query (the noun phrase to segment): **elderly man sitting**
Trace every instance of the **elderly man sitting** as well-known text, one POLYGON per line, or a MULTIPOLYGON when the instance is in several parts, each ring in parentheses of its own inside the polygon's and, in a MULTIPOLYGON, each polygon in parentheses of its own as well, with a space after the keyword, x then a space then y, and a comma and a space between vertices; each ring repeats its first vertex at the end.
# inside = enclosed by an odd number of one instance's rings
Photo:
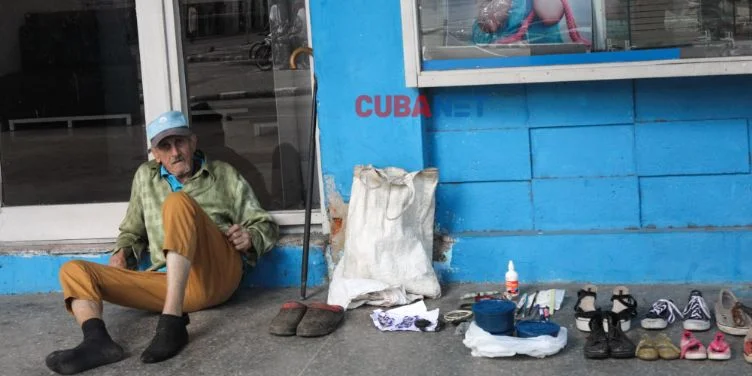
POLYGON ((81 260, 66 262, 59 271, 66 309, 74 315, 83 332, 83 341, 75 348, 52 352, 46 359, 47 367, 61 374, 72 374, 122 360, 124 356, 123 349, 110 337, 102 320, 102 301, 148 311, 161 312, 155 335, 141 356, 142 361, 148 363, 163 361, 176 355, 188 342, 188 313, 217 305, 228 300, 240 284, 245 264, 254 266, 259 257, 272 248, 278 237, 279 230, 269 214, 261 208, 251 187, 235 168, 224 162, 209 160, 197 147, 197 138, 190 130, 183 113, 173 111, 162 114, 146 127, 155 160, 143 163, 136 172, 126 215, 120 227, 120 234, 108 266, 81 260), (135 270, 146 248, 150 251, 152 266, 147 272, 135 270), (158 271, 166 266, 166 272, 158 271))

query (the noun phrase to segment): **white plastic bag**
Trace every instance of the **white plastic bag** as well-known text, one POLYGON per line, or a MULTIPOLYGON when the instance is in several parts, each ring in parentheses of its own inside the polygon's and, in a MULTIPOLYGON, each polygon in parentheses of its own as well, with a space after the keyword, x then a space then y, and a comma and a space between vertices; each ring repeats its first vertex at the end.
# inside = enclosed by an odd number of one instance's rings
POLYGON ((566 347, 568 334, 566 327, 561 327, 557 337, 547 335, 529 338, 522 338, 510 336, 494 335, 481 329, 473 320, 467 331, 463 342, 471 351, 471 355, 475 357, 510 357, 518 354, 527 355, 538 358, 543 358, 557 353, 566 347))
POLYGON ((380 169, 369 166, 357 166, 354 171, 353 183, 345 233, 344 254, 336 268, 330 284, 328 303, 350 308, 366 303, 380 306, 404 305, 422 297, 436 298, 441 296, 441 289, 432 264, 433 233, 435 209, 435 192, 438 181, 438 170, 434 168, 411 172, 395 167, 380 169))
POLYGON ((354 309, 366 303, 370 305, 388 307, 404 305, 411 303, 422 298, 420 295, 408 294, 402 286, 392 286, 383 282, 369 279, 345 279, 342 275, 343 262, 340 262, 336 267, 329 287, 328 304, 335 305, 339 305, 347 309, 354 309))

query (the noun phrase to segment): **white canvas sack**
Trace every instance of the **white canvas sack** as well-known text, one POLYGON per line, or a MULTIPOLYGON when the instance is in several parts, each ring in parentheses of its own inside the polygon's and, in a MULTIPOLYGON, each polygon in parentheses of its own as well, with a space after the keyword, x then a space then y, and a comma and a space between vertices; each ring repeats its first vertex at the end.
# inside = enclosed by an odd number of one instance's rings
POLYGON ((409 173, 403 169, 392 167, 377 169, 370 166, 357 166, 354 171, 353 183, 348 212, 343 256, 335 269, 329 291, 328 303, 353 308, 365 303, 384 306, 404 305, 422 297, 437 298, 441 296, 441 289, 432 264, 433 234, 435 210, 435 192, 438 182, 438 169, 431 168, 409 173))

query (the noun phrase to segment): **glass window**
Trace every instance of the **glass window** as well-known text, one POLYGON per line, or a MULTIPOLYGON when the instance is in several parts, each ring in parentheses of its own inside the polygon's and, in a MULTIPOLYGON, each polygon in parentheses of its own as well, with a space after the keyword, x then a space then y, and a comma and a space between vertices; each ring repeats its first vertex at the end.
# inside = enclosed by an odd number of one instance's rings
MULTIPOLYGON (((220 1, 180 0, 184 37, 183 45, 192 127, 199 137, 199 147, 207 153, 208 158, 225 161, 236 167, 251 184, 263 207, 268 210, 304 210, 307 174, 308 139, 311 125, 311 80, 307 54, 300 57, 297 70, 292 70, 289 64, 290 55, 297 48, 308 44, 305 0, 232 0, 220 1)), ((313 198, 318 199, 318 182, 314 182, 313 198)), ((320 207, 318 202, 314 202, 314 208, 320 207)))
POLYGON ((113 202, 128 202, 133 175, 140 164, 147 160, 139 64, 140 60, 134 0, 95 1, 91 0, 0 0, 0 86, 3 92, 0 98, 0 168, 3 206, 113 202))
POLYGON ((752 14, 749 0, 730 1, 726 0, 420 0, 419 4, 420 34, 423 71, 441 70, 641 61, 738 56, 752 56, 752 14))

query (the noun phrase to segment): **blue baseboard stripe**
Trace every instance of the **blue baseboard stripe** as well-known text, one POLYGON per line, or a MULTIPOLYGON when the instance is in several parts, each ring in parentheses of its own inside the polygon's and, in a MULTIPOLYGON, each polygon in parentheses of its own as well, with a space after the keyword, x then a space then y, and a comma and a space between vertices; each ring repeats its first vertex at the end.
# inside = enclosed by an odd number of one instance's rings
MULTIPOLYGON (((9 254, 0 256, 0 295, 43 293, 57 292, 61 291, 59 280, 59 269, 67 261, 79 259, 103 264, 107 264, 109 256, 105 254, 96 254, 56 255, 9 254)), ((302 247, 290 246, 278 246, 260 260, 257 267, 247 273, 242 282, 242 286, 250 287, 281 288, 299 286, 301 278, 302 247)), ((327 279, 327 267, 323 247, 311 247, 309 257, 309 265, 308 286, 315 287, 325 284, 327 279)))

